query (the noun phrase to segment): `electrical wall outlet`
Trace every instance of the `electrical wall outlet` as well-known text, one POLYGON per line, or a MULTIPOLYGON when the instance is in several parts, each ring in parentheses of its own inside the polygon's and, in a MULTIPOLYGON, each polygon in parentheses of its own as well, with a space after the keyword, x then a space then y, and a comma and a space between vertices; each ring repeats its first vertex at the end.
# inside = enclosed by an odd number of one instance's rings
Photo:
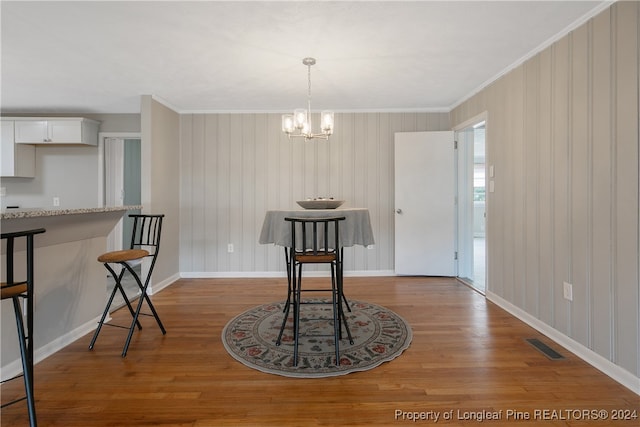
POLYGON ((563 282, 563 295, 566 300, 571 301, 573 300, 572 289, 572 284, 571 284, 567 282, 563 282))
POLYGON ((55 207, 60 206, 60 198, 58 197, 53 197, 53 206, 55 207))
POLYGON ((228 243, 228 253, 233 253, 234 251, 234 246, 231 242, 229 245, 228 243))

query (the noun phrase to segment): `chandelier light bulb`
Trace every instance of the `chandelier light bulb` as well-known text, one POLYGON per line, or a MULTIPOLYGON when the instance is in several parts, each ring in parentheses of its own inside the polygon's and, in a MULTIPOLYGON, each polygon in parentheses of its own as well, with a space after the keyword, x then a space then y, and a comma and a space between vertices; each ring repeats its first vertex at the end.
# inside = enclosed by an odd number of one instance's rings
POLYGON ((321 113, 321 126, 322 132, 330 136, 333 132, 334 122, 334 113, 331 111, 326 110, 321 113))
POLYGON ((296 109, 294 112, 295 127, 300 130, 301 129, 307 124, 308 120, 307 115, 307 111, 303 109, 296 109))
POLYGON ((301 134, 307 136, 311 136, 311 123, 312 122, 308 121, 304 123, 301 129, 301 134))
POLYGON ((288 134, 292 134, 295 130, 294 119, 293 115, 287 114, 286 115, 282 115, 282 131, 288 134))

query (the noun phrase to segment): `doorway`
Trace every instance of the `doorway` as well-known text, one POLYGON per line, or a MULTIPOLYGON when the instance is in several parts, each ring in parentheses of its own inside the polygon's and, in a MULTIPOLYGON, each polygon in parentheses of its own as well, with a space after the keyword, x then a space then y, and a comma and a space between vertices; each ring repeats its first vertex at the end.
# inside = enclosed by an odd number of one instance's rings
MULTIPOLYGON (((108 137, 104 139, 104 144, 105 206, 141 205, 141 142, 139 138, 108 137)), ((139 209, 126 212, 123 218, 116 226, 108 238, 108 251, 118 250, 128 247, 131 235, 131 226, 130 221, 126 221, 127 215, 134 213, 139 213, 139 209)))
MULTIPOLYGON (((130 206, 141 205, 141 141, 139 137, 126 137, 114 136, 103 138, 104 158, 104 190, 106 206, 130 206)), ((127 211, 107 238, 107 251, 113 251, 130 247, 133 222, 127 217, 131 213, 141 213, 139 209, 127 211)), ((125 273, 122 283, 130 300, 140 293, 137 283, 125 273)), ((118 293, 110 309, 112 311, 124 305, 124 301, 118 293)), ((107 295, 111 294, 114 284, 114 279, 108 275, 107 280, 107 295)), ((141 265, 134 267, 139 270, 141 265)))
POLYGON ((458 220, 457 233, 458 277, 484 295, 486 288, 486 144, 486 119, 478 118, 456 132, 457 149, 457 182, 458 200, 457 216, 458 220))

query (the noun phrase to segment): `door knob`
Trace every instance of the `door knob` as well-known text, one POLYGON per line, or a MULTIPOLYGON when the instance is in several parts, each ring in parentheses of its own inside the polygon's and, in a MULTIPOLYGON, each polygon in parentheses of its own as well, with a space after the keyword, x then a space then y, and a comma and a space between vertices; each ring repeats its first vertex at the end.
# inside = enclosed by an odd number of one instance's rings
POLYGON ((398 214, 402 214, 402 209, 396 209, 396 213, 398 214))

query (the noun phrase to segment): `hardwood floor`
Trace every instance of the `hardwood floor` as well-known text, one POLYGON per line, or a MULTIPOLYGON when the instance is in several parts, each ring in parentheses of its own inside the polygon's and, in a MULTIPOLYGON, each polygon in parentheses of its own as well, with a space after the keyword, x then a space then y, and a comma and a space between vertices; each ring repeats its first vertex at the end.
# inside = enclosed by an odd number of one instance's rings
MULTIPOLYGON (((35 384, 39 426, 264 426, 359 425, 376 426, 424 424, 444 424, 467 426, 480 425, 606 426, 639 425, 640 420, 612 421, 611 416, 640 413, 640 397, 489 302, 479 294, 453 279, 395 277, 373 278, 346 278, 345 287, 349 298, 368 301, 388 307, 406 319, 413 329, 413 343, 400 357, 370 371, 323 379, 296 379, 267 374, 247 368, 227 355, 220 338, 223 326, 237 314, 256 305, 284 299, 286 279, 182 279, 152 298, 168 332, 163 337, 151 318, 143 318, 144 329, 135 333, 126 359, 120 356, 126 330, 104 327, 93 352, 87 348, 92 335, 88 335, 36 365, 35 384), (553 362, 526 342, 525 338, 539 338, 567 358, 553 362), (593 420, 592 410, 606 410, 607 420, 593 420), (516 413, 531 419, 527 421, 515 421, 516 413), (411 420, 413 412, 425 419, 411 420), (486 419, 489 415, 500 418, 495 421, 486 419)), ((1 426, 27 426, 26 406, 21 403, 2 409, 1 426)), ((23 392, 19 381, 2 387, 3 401, 23 392)), ((122 309, 114 313, 114 319, 128 320, 129 314, 122 309)))

